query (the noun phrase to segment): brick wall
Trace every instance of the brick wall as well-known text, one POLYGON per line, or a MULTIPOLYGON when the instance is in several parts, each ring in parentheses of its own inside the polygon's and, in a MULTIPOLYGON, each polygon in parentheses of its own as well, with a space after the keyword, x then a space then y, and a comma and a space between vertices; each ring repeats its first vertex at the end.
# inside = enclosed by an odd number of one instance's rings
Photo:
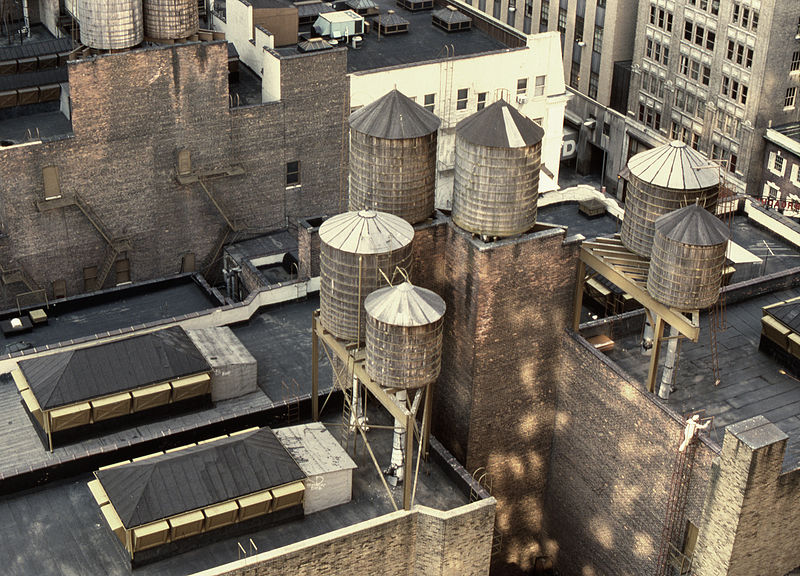
MULTIPOLYGON (((579 336, 570 333, 561 337, 560 362, 554 432, 547 493, 548 537, 544 552, 553 555, 563 574, 634 576, 654 573, 666 511, 666 504, 676 451, 682 438, 683 418, 659 404, 638 385, 579 336)), ((713 458, 716 453, 710 444, 699 443, 686 505, 686 519, 699 526, 713 458)))
POLYGON ((530 567, 543 517, 543 501, 553 425, 558 339, 550 336, 563 332, 571 318, 577 246, 564 244, 565 232, 561 229, 550 229, 485 245, 448 221, 446 225, 434 224, 418 227, 414 242, 414 281, 439 293, 445 300, 443 372, 435 388, 433 433, 471 472, 484 468, 498 502, 497 526, 502 534, 503 549, 496 559, 498 567, 507 564, 530 567))
POLYGON ((399 511, 252 557, 246 560, 214 568, 195 576, 262 576, 280 574, 295 576, 323 576, 384 573, 426 576, 465 575, 484 575, 488 573, 491 544, 491 529, 494 519, 494 499, 489 498, 444 513, 421 506, 411 511, 399 511))
MULTIPOLYGON (((63 196, 78 195, 99 216, 112 236, 130 239, 131 280, 139 281, 180 272, 181 256, 190 251, 197 255, 198 269, 205 270, 228 226, 199 184, 180 185, 176 180, 178 149, 189 149, 193 171, 219 171, 237 163, 245 169, 245 175, 209 179, 206 184, 240 234, 228 236, 228 241, 285 226, 290 219, 331 211, 342 195, 328 167, 338 166, 344 149, 344 110, 347 99, 345 68, 346 51, 339 50, 289 59, 282 72, 285 77, 284 95, 293 101, 230 109, 228 100, 227 51, 223 42, 162 47, 101 56, 69 64, 74 136, 49 142, 0 149, 0 220, 8 237, 0 241, 4 269, 22 264, 37 283, 49 290, 52 280, 66 279, 68 295, 83 291, 83 267, 100 266, 106 250, 105 242, 76 205, 39 211, 34 203, 44 199, 42 167, 58 166, 63 196), (302 160, 302 188, 289 194, 284 183, 287 158, 302 160)), ((115 282, 111 272, 108 284, 115 282)))
POLYGON ((726 430, 720 463, 715 467, 697 547, 694 573, 698 576, 741 576, 758 574, 762 576, 782 576, 800 565, 800 547, 796 543, 800 532, 800 468, 781 474, 787 439, 787 435, 761 415, 730 426, 726 430))
POLYGON ((298 264, 298 277, 302 279, 305 278, 317 277, 320 273, 320 249, 319 228, 327 216, 321 216, 313 218, 302 219, 297 222, 298 264))

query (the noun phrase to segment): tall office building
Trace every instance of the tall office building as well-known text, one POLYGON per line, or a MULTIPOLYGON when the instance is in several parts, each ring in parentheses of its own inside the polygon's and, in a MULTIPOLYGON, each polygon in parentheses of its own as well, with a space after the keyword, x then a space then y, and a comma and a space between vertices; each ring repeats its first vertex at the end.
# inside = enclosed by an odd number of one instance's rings
POLYGON ((798 121, 798 93, 800 85, 800 3, 777 0, 652 0, 639 3, 628 112, 630 122, 628 156, 653 140, 680 139, 722 164, 726 184, 736 192, 760 193, 765 131, 768 126, 798 121))

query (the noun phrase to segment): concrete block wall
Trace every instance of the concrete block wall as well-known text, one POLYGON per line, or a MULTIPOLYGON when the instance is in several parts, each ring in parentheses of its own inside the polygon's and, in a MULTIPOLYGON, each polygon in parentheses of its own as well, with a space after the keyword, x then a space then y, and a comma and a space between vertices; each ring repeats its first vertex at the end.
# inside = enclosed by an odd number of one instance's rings
POLYGON ((401 510, 243 560, 199 573, 194 576, 271 576, 275 575, 308 576, 350 576, 354 574, 386 574, 430 576, 443 576, 452 574, 475 576, 488 574, 491 545, 491 529, 494 519, 495 499, 489 498, 442 513, 419 505, 411 511, 401 510))
POLYGON ((782 467, 787 441, 787 435, 761 415, 730 426, 726 429, 721 458, 715 466, 697 546, 693 572, 698 576, 741 576, 757 574, 764 576, 782 576, 800 565, 800 548, 797 544, 797 535, 800 528, 800 468, 782 473, 782 467))
MULTIPOLYGON (((287 101, 229 109, 226 44, 216 42, 159 47, 101 56, 69 63, 73 135, 57 140, 0 149, 0 223, 8 237, 1 240, 4 269, 21 263, 37 283, 50 291, 52 280, 65 279, 68 294, 83 292, 83 268, 101 265, 107 244, 75 205, 39 212, 34 202, 44 200, 42 167, 57 166, 63 196, 77 194, 98 214, 113 237, 129 239, 133 248, 127 253, 133 282, 179 273, 183 254, 194 252, 200 269, 208 263, 228 225, 198 184, 180 185, 177 181, 177 156, 180 149, 190 150, 193 171, 221 171, 237 163, 245 169, 244 175, 207 180, 207 185, 228 217, 236 223, 240 238, 285 226, 290 219, 331 211, 342 195, 328 167, 339 166, 346 140, 343 110, 347 104, 344 49, 292 59, 283 69, 287 101), (301 160, 302 186, 296 190, 286 190, 286 161, 301 160)), ((113 270, 106 285, 115 282, 113 270)))
POLYGON ((449 222, 419 229, 414 242, 414 278, 417 283, 437 291, 446 301, 442 374, 435 387, 433 433, 471 473, 482 468, 491 482, 493 495, 498 499, 497 528, 502 534, 503 548, 495 560, 500 565, 516 565, 530 569, 543 519, 544 497, 555 409, 555 383, 559 340, 555 335, 565 330, 571 317, 577 250, 577 245, 566 243, 564 229, 546 229, 522 236, 486 244, 449 222))
MULTIPOLYGON (((561 338, 554 431, 546 498, 548 530, 543 553, 552 556, 563 574, 634 576, 654 574, 676 452, 683 437, 684 418, 665 408, 581 337, 569 332, 561 338)), ((697 448, 685 514, 688 521, 700 527, 704 500, 710 481, 711 466, 718 449, 708 442, 700 442, 697 448)))

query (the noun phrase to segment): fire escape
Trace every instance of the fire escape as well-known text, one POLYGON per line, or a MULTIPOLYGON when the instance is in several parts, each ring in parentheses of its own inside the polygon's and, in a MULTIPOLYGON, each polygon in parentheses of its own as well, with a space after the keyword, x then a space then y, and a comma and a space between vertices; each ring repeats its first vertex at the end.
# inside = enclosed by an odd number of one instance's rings
POLYGON ((182 148, 178 153, 177 180, 180 185, 187 186, 195 183, 199 184, 207 197, 211 202, 226 224, 214 246, 212 251, 202 267, 204 275, 208 276, 214 265, 219 260, 221 251, 230 237, 243 230, 242 226, 226 212, 208 184, 210 180, 225 177, 238 176, 244 174, 244 169, 238 165, 232 165, 218 170, 204 171, 193 170, 190 151, 182 148))
POLYGON ((88 203, 76 193, 49 198, 35 202, 39 212, 72 206, 76 206, 103 239, 106 245, 104 257, 97 271, 95 285, 97 289, 102 288, 117 258, 121 253, 131 251, 131 245, 127 238, 114 236, 100 217, 88 203))
MULTIPOLYGON (((673 471, 660 542, 656 576, 686 575, 691 573, 692 565, 691 553, 687 554, 682 545, 682 538, 684 537, 685 511, 688 494, 698 443, 696 436, 688 444, 684 450, 676 449, 673 471)), ((707 422, 711 419, 704 419, 703 423, 707 422)))

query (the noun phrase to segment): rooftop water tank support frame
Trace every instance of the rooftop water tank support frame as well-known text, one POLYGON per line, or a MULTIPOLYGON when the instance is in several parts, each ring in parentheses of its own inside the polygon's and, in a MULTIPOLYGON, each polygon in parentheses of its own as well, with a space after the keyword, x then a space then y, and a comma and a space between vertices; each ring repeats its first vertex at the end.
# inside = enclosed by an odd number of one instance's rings
POLYGON ((574 302, 573 331, 578 332, 579 328, 586 271, 587 266, 629 294, 644 307, 647 313, 653 315, 654 332, 649 371, 646 385, 649 392, 655 393, 656 378, 661 344, 664 339, 663 335, 665 323, 675 328, 680 335, 697 343, 699 336, 699 312, 689 311, 691 318, 686 316, 686 312, 670 307, 655 300, 646 290, 646 282, 650 261, 626 249, 617 234, 614 238, 598 238, 593 241, 584 242, 581 247, 574 302))
MULTIPOLYGON (((319 309, 312 314, 312 421, 319 421, 319 348, 320 340, 346 365, 352 368, 353 375, 394 418, 406 424, 405 443, 405 466, 403 478, 403 509, 410 510, 414 500, 415 476, 418 472, 420 457, 428 452, 432 402, 432 384, 419 388, 417 394, 425 394, 419 445, 416 464, 412 466, 414 450, 414 442, 416 426, 415 413, 397 403, 392 394, 369 377, 366 371, 364 355, 356 356, 345 344, 323 328, 319 321, 319 309)), ((379 472, 384 483, 387 483, 379 466, 379 472)))

